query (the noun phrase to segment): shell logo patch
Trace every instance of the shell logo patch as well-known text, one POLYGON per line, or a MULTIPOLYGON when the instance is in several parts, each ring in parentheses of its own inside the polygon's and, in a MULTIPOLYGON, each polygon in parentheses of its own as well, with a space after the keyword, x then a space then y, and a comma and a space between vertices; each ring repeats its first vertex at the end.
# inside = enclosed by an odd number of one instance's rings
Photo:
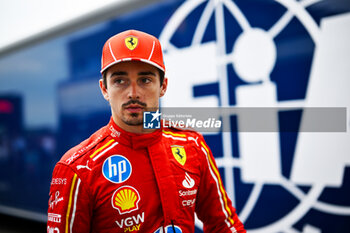
POLYGON ((137 47, 138 43, 138 38, 133 36, 128 36, 130 37, 125 38, 125 43, 126 47, 130 50, 134 50, 137 47))
POLYGON ((121 187, 115 191, 112 197, 112 207, 116 209, 117 209, 120 214, 124 214, 129 213, 138 209, 138 204, 140 200, 140 196, 137 190, 134 188, 130 186, 123 186, 121 187))
POLYGON ((176 145, 172 145, 171 147, 172 153, 177 162, 178 162, 182 165, 184 165, 186 162, 187 157, 186 152, 183 146, 176 145))

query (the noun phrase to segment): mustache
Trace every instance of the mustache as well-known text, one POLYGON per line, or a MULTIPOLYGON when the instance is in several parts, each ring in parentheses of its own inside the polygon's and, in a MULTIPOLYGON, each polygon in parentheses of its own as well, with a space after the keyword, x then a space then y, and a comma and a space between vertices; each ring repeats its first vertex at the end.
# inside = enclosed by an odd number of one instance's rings
POLYGON ((122 107, 127 107, 128 105, 135 104, 142 105, 140 106, 146 107, 147 106, 146 103, 144 103, 138 100, 130 100, 126 103, 122 104, 122 107))

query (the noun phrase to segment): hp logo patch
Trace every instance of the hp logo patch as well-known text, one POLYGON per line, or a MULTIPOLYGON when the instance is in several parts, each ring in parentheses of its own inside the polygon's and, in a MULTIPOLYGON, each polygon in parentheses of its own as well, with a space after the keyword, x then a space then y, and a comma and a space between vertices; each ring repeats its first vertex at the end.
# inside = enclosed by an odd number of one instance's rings
POLYGON ((158 109, 156 112, 144 112, 143 119, 143 128, 146 129, 159 129, 160 127, 160 120, 161 112, 160 114, 158 109))
POLYGON ((127 180, 130 176, 132 172, 132 168, 131 164, 128 159, 120 155, 113 155, 111 156, 105 160, 102 168, 102 172, 105 178, 110 181, 114 183, 121 183, 127 180))

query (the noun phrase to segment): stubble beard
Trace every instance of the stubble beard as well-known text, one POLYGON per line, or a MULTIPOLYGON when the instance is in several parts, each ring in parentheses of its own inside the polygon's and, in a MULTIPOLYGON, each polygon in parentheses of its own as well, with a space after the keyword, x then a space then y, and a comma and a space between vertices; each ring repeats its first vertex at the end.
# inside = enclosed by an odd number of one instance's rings
POLYGON ((128 105, 133 104, 137 104, 144 107, 148 106, 144 103, 136 99, 132 99, 122 105, 122 110, 123 112, 121 118, 124 124, 131 126, 138 126, 143 125, 143 111, 140 113, 131 113, 125 112, 125 109, 128 105))
POLYGON ((143 121, 142 114, 136 113, 131 113, 127 116, 123 116, 121 120, 127 125, 132 126, 136 126, 143 125, 143 121))

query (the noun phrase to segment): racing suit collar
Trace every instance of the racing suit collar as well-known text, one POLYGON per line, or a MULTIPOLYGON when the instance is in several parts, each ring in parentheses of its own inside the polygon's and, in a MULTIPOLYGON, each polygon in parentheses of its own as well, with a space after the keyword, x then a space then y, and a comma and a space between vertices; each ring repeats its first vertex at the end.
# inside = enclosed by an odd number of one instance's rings
POLYGON ((150 133, 143 134, 131 133, 124 130, 119 127, 114 121, 112 116, 108 125, 107 130, 108 130, 110 135, 114 138, 120 143, 133 149, 138 149, 145 148, 157 142, 161 139, 162 133, 162 129, 158 129, 150 133))

